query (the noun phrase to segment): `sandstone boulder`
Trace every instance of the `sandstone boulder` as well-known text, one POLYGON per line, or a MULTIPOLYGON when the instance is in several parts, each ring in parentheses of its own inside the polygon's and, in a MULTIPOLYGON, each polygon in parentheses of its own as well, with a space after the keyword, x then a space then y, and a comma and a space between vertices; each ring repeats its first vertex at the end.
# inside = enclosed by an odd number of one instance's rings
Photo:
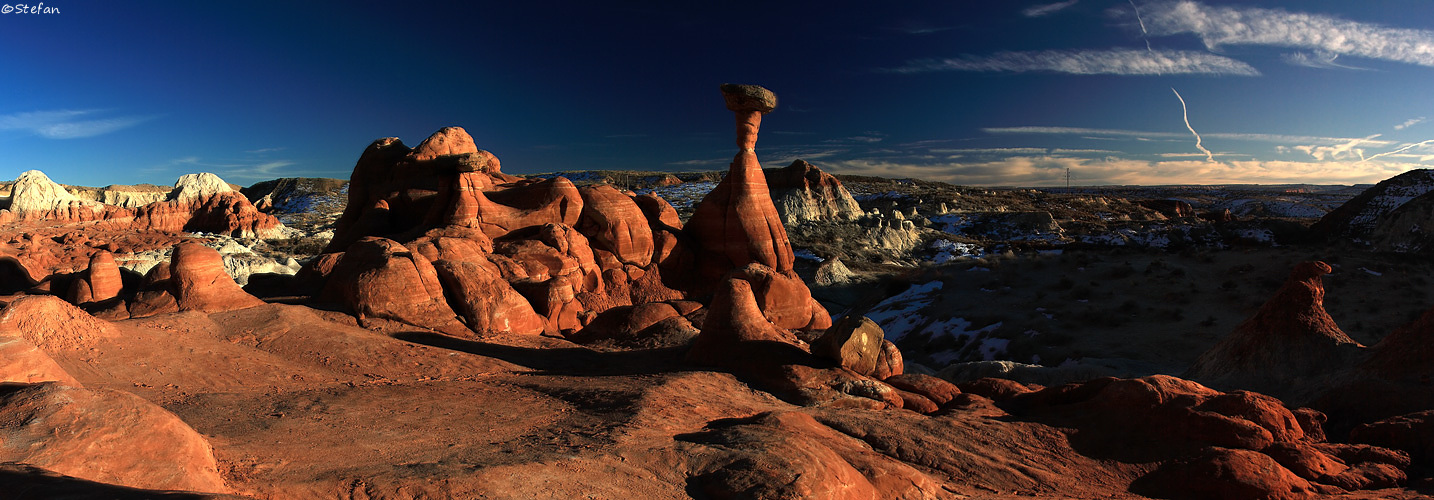
POLYGON ((882 344, 884 340, 882 329, 873 321, 863 316, 845 316, 812 344, 812 353, 838 362, 841 366, 863 375, 870 375, 875 372, 882 353, 882 344))
POLYGON ((172 254, 170 268, 171 289, 179 309, 206 312, 228 311, 263 305, 263 301, 245 292, 225 271, 222 258, 216 250, 197 243, 190 242, 176 245, 172 254))
POLYGON ((608 185, 597 185, 579 189, 584 204, 578 228, 597 247, 612 252, 622 263, 645 267, 651 262, 654 250, 652 231, 643 212, 632 198, 608 185))
POLYGON ((369 317, 388 320, 431 329, 458 336, 471 336, 471 330, 462 324, 446 301, 438 274, 431 262, 395 241, 376 237, 367 237, 350 246, 337 261, 329 275, 320 297, 341 304, 362 320, 369 317))

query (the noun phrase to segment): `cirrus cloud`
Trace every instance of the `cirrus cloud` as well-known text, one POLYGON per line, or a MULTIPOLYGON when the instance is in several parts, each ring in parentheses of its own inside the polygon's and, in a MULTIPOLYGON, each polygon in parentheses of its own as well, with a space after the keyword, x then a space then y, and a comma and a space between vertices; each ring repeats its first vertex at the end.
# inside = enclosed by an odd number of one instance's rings
POLYGON ((1170 2, 1155 2, 1143 6, 1143 23, 1151 35, 1194 34, 1212 51, 1226 45, 1263 45, 1315 50, 1315 56, 1294 56, 1292 63, 1324 64, 1330 68, 1335 56, 1352 56, 1408 63, 1434 67, 1434 31, 1418 29, 1396 28, 1375 24, 1347 20, 1332 16, 1263 8, 1211 6, 1189 0, 1170 2))
POLYGON ((18 130, 27 131, 44 138, 53 139, 71 139, 91 137, 106 134, 134 126, 152 119, 152 117, 132 117, 94 118, 93 116, 102 112, 95 110, 51 110, 15 113, 0 116, 0 130, 18 130))
POLYGON ((900 73, 922 73, 948 71, 994 72, 1048 72, 1087 75, 1105 74, 1120 75, 1156 75, 1189 74, 1252 76, 1261 75, 1256 69, 1246 63, 1219 55, 1197 51, 1110 49, 1106 50, 1056 50, 1017 52, 1002 52, 989 56, 962 56, 957 58, 916 60, 889 71, 900 73))

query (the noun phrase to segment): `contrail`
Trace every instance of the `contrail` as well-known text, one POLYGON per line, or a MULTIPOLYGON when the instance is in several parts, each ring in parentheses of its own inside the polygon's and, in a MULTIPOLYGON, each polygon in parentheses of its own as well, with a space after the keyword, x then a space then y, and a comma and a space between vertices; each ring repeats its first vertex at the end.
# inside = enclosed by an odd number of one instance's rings
POLYGON ((1202 146, 1202 140, 1200 136, 1193 128, 1190 124, 1188 118, 1188 110, 1185 102, 1178 92, 1172 87, 1171 89, 1175 94, 1179 100, 1182 106, 1182 113, 1185 124, 1189 130, 1196 139, 1195 147, 1207 155, 1207 161, 1213 162, 1213 154, 1207 149, 1202 146))
POLYGON ((1396 150, 1378 154, 1371 156, 1367 159, 1363 159, 1360 163, 1368 162, 1380 157, 1395 154, 1420 146, 1434 143, 1434 139, 1433 139, 1411 144, 1410 144, 1396 150))
POLYGON ((1135 12, 1139 24, 1142 31, 1142 37, 1147 47, 1148 51, 1153 53, 1153 49, 1152 49, 1148 39, 1148 32, 1143 22, 1143 20, 1136 5, 1133 0, 1128 0, 1135 12))

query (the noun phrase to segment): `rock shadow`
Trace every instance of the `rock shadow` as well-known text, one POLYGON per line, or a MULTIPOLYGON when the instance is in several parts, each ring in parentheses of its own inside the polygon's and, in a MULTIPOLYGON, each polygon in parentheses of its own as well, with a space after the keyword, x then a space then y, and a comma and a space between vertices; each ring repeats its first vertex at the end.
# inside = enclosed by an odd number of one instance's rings
POLYGON ((392 337, 405 341, 493 358, 530 368, 549 375, 575 375, 592 376, 615 375, 642 375, 695 370, 682 361, 687 346, 639 350, 605 352, 579 347, 544 348, 513 346, 479 341, 459 339, 435 333, 414 331, 393 333, 392 337))

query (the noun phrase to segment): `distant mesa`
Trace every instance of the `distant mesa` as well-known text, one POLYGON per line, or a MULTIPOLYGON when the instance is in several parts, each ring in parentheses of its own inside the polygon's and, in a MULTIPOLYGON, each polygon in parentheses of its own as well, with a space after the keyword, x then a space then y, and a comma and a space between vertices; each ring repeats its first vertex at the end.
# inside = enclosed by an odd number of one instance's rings
POLYGON ((1408 229, 1419 215, 1428 212, 1428 208, 1419 208, 1432 202, 1426 201, 1413 205, 1408 212, 1395 216, 1402 207, 1434 190, 1434 169, 1418 169, 1408 171, 1380 182, 1361 193, 1327 214, 1311 227, 1313 231, 1331 240, 1347 241, 1368 245, 1378 245, 1380 249, 1399 251, 1403 244, 1417 243, 1418 248, 1423 248, 1422 234, 1399 234, 1398 228, 1408 229))

